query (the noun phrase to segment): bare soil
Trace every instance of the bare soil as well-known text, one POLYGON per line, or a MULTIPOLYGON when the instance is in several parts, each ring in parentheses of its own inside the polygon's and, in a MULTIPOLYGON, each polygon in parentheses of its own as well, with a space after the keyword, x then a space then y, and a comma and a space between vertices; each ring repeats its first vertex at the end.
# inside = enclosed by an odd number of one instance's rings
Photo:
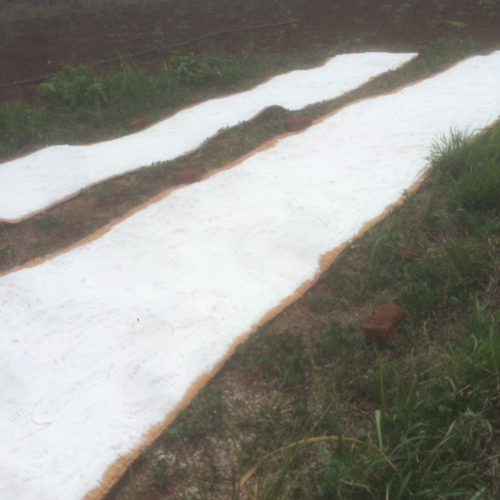
MULTIPOLYGON (((181 2, 137 4, 92 11, 80 7, 76 1, 74 11, 63 16, 20 20, 0 25, 0 85, 35 78, 59 71, 65 63, 75 66, 151 49, 160 42, 164 45, 186 42, 207 34, 247 27, 279 23, 293 19, 296 26, 282 26, 229 33, 209 38, 178 50, 196 53, 212 51, 241 55, 249 43, 269 53, 289 54, 332 46, 344 41, 351 41, 356 50, 421 50, 430 42, 444 36, 452 35, 470 39, 478 50, 500 48, 500 2, 456 0, 422 0, 405 4, 390 4, 388 0, 284 0, 276 3, 230 2, 227 7, 211 10, 195 8, 181 10, 181 2)), ((293 115, 278 107, 241 128, 227 131, 196 152, 171 164, 118 177, 87 190, 78 196, 20 223, 0 225, 0 272, 6 272, 33 259, 65 248, 172 185, 171 170, 195 169, 201 173, 230 163, 262 142, 283 132, 282 121, 293 115), (256 143, 246 140, 256 135, 260 138, 256 143)), ((357 305, 353 308, 343 307, 341 292, 321 283, 274 320, 273 329, 303 335, 305 342, 333 316, 361 322, 372 313, 372 304, 357 305)), ((233 364, 220 371, 213 382, 221 391, 228 406, 231 419, 252 418, 261 406, 272 401, 276 390, 265 381, 233 364)), ((230 440, 213 434, 210 455, 204 456, 204 444, 189 442, 176 459, 176 467, 196 462, 202 476, 215 464, 223 480, 208 493, 208 498, 228 498, 234 483, 235 460, 230 440)), ((160 457, 156 454, 150 459, 142 459, 134 469, 133 493, 129 477, 120 481, 108 496, 107 500, 156 500, 180 497, 179 483, 173 480, 167 490, 159 488, 153 470, 160 457)), ((361 399, 339 402, 346 417, 341 422, 342 430, 351 435, 371 411, 367 402, 361 399)), ((37 96, 30 84, 0 87, 0 104, 21 99, 38 106, 37 96)), ((352 95, 353 100, 398 86, 385 77, 352 95)), ((173 50, 164 50, 136 58, 138 62, 161 63, 171 57, 173 50)), ((338 100, 318 115, 341 105, 344 101, 338 100)), ((298 386, 293 397, 297 400, 305 397, 298 386)), ((43 0, 23 0, 28 5, 42 4, 43 0)), ((247 437, 242 429, 235 438, 242 441, 247 437)))
MULTIPOLYGON (((274 28, 232 32, 198 42, 183 49, 195 53, 211 50, 240 55, 250 41, 270 52, 282 54, 335 44, 345 40, 362 39, 371 46, 389 50, 402 47, 418 51, 430 41, 445 35, 458 35, 472 38, 477 44, 492 47, 500 40, 500 5, 489 1, 448 0, 420 0, 402 4, 385 0, 283 0, 279 2, 230 2, 223 8, 217 1, 213 10, 192 7, 185 9, 182 2, 173 0, 169 3, 140 3, 93 11, 79 7, 79 2, 73 1, 75 8, 71 13, 60 16, 22 20, 0 25, 0 85, 39 77, 59 71, 64 64, 88 64, 154 48, 157 43, 164 45, 186 42, 207 34, 242 28, 297 20, 296 28, 279 26, 274 28)), ((18 99, 21 94, 25 99, 36 99, 33 90, 29 85, 0 88, 0 102, 18 99)), ((147 56, 148 60, 167 60, 173 53, 167 50, 147 56)), ((16 0, 29 5, 43 4, 45 0, 16 0)))

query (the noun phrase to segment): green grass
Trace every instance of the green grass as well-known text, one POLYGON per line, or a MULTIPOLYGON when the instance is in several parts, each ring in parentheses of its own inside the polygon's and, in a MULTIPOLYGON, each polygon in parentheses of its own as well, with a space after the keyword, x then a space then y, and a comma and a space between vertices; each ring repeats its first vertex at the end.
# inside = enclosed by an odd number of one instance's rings
POLYGON ((44 143, 49 135, 49 127, 44 119, 46 115, 43 111, 30 109, 23 102, 16 102, 18 103, 6 104, 0 107, 0 158, 6 156, 10 153, 17 151, 26 146, 30 146, 34 144, 44 143))

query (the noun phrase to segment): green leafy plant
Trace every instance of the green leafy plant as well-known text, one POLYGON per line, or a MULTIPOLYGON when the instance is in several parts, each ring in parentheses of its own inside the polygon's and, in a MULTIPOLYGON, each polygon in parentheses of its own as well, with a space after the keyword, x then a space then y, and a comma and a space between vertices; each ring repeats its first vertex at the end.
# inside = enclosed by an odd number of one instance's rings
POLYGON ((108 87, 105 81, 94 76, 90 67, 86 66, 72 67, 66 64, 57 75, 52 78, 50 82, 40 84, 36 88, 39 95, 55 107, 75 109, 84 106, 91 106, 100 111, 103 103, 108 100, 108 87))

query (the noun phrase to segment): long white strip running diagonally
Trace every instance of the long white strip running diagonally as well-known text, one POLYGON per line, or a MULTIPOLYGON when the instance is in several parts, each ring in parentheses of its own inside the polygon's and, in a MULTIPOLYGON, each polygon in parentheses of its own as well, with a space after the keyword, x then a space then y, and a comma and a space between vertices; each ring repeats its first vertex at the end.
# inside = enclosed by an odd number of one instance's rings
POLYGON ((389 95, 364 100, 344 108, 300 134, 284 138, 229 169, 214 174, 203 182, 180 188, 129 216, 99 237, 40 263, 0 277, 0 419, 2 423, 0 477, 2 500, 79 500, 92 492, 104 492, 109 485, 100 483, 121 458, 144 446, 153 427, 163 425, 190 388, 226 356, 233 345, 260 324, 269 312, 277 309, 320 272, 322 257, 353 237, 367 223, 397 201, 423 171, 431 144, 451 129, 481 130, 500 116, 500 51, 490 55, 473 57, 436 76, 389 95))
POLYGON ((361 85, 377 75, 396 68, 412 59, 417 54, 399 53, 363 53, 336 56, 320 67, 308 70, 298 70, 273 78, 251 90, 230 96, 211 100, 181 111, 143 131, 117 139, 92 145, 76 146, 62 145, 49 147, 27 156, 0 165, 0 220, 17 221, 77 193, 83 188, 108 178, 157 162, 171 160, 196 148, 222 128, 231 127, 252 118, 264 109, 272 105, 278 105, 291 110, 297 110, 314 103, 334 98, 361 85))

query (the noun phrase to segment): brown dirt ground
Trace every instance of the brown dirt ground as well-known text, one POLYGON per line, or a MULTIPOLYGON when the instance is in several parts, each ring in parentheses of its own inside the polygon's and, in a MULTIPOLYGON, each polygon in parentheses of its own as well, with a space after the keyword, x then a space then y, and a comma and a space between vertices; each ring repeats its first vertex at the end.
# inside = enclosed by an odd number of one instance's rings
MULTIPOLYGON (((166 45, 185 42, 206 34, 246 27, 277 23, 293 19, 298 21, 296 29, 280 27, 221 35, 189 46, 188 50, 195 53, 210 50, 239 54, 251 40, 271 52, 283 54, 360 38, 370 42, 371 46, 389 49, 398 45, 417 51, 431 40, 450 34, 471 37, 476 43, 492 46, 500 40, 500 5, 488 1, 448 0, 423 0, 407 2, 408 8, 397 8, 400 3, 387 0, 307 0, 285 0, 265 3, 243 2, 208 12, 192 6, 183 16, 179 12, 180 2, 175 1, 169 3, 126 5, 93 12, 75 7, 73 13, 43 19, 19 20, 0 26, 0 58, 1 62, 0 85, 37 77, 56 72, 65 64, 85 64, 154 48, 155 39, 166 45), (449 22, 462 22, 467 25, 461 28, 449 22)), ((29 85, 0 88, 0 102, 18 99, 20 93, 25 99, 34 99, 34 93, 29 85)), ((163 60, 171 57, 171 52, 165 51, 147 58, 163 60)), ((23 0, 28 4, 44 3, 41 0, 23 0)))
MULTIPOLYGON (((20 20, 0 25, 0 85, 41 76, 57 71, 65 64, 77 65, 150 49, 157 39, 165 45, 188 41, 205 34, 245 27, 283 22, 289 19, 297 20, 297 28, 280 27, 224 34, 189 46, 188 52, 222 51, 239 55, 251 41, 269 52, 286 54, 328 46, 347 40, 362 40, 363 47, 385 49, 401 48, 418 51, 431 41, 446 35, 469 37, 478 47, 496 48, 500 47, 500 2, 456 0, 433 0, 407 1, 408 7, 398 10, 399 2, 391 4, 389 0, 306 0, 285 0, 256 9, 256 3, 244 2, 210 12, 192 8, 181 15, 178 2, 122 6, 99 11, 77 8, 70 14, 42 19, 20 20)), ((1 272, 72 244, 161 191, 173 185, 170 175, 137 172, 109 181, 20 224, 0 224, 0 242, 16 250, 2 262, 1 272)), ((302 299, 286 310, 273 321, 276 330, 303 334, 306 339, 321 328, 334 312, 339 317, 349 315, 351 319, 367 318, 371 312, 370 305, 360 306, 354 311, 331 305, 342 303, 341 293, 319 283, 302 299)), ((220 389, 229 407, 240 408, 233 414, 245 413, 248 418, 257 414, 259 405, 273 398, 274 389, 233 367, 222 369, 213 381, 220 389), (238 407, 243 400, 244 408, 238 407)), ((233 150, 238 141, 238 132, 226 131, 211 147, 217 151, 215 159, 200 150, 176 163, 175 169, 188 167, 208 170, 235 160, 233 150)), ((134 498, 138 500, 155 500, 172 498, 171 493, 155 489, 151 467, 143 461, 136 469, 134 498)), ((282 120, 289 115, 286 110, 274 109, 257 123, 265 141, 282 132, 282 120)), ((36 96, 30 84, 0 88, 0 103, 23 99, 36 105, 36 96)), ((363 400, 342 402, 352 417, 341 424, 347 435, 357 430, 351 420, 365 420, 368 411, 363 400)), ((214 443, 219 453, 218 469, 231 478, 234 467, 230 441, 214 443)), ((130 483, 124 478, 110 494, 107 500, 126 500, 131 497, 130 483)), ((168 60, 172 52, 165 51, 139 58, 139 62, 168 60)), ((201 450, 191 443, 181 461, 195 457, 201 450)), ((228 488, 209 493, 209 498, 228 498, 228 488)), ((24 0, 26 4, 35 5, 42 0, 24 0)), ((200 457, 200 471, 204 461, 200 457)))

